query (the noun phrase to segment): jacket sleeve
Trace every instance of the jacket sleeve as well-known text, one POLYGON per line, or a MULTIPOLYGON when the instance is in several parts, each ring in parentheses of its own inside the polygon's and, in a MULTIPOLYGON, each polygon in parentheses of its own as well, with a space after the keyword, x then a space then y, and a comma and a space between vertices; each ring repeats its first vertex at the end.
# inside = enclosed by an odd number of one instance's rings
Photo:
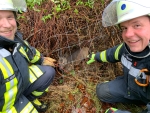
POLYGON ((97 52, 95 56, 95 60, 99 62, 110 62, 111 63, 120 62, 122 53, 124 48, 123 46, 123 42, 122 44, 120 44, 112 48, 110 48, 101 52, 97 52))
POLYGON ((15 35, 15 41, 16 41, 22 44, 22 46, 27 55, 29 63, 38 64, 42 64, 43 60, 43 56, 37 49, 33 47, 25 40, 23 40, 23 36, 21 32, 17 31, 15 35))
POLYGON ((37 64, 42 64, 43 60, 43 55, 35 48, 31 46, 30 45, 27 41, 24 41, 27 46, 25 47, 24 45, 24 50, 26 51, 26 55, 27 54, 30 61, 30 63, 37 64))

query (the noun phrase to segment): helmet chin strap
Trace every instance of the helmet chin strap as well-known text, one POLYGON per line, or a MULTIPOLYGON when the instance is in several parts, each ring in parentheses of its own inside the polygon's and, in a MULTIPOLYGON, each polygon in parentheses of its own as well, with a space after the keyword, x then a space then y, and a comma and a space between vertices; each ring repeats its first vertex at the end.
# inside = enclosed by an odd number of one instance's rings
POLYGON ((145 58, 149 56, 150 54, 150 43, 149 41, 148 47, 149 51, 146 55, 142 56, 137 56, 130 53, 132 52, 129 52, 128 48, 127 50, 127 45, 124 43, 125 48, 129 55, 133 56, 131 57, 140 58, 145 58))

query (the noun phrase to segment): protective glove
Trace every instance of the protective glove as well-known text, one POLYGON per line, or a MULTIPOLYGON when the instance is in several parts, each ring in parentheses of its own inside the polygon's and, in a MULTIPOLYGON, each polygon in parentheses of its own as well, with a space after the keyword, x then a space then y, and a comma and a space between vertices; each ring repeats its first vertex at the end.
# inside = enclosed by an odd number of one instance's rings
POLYGON ((92 52, 91 54, 86 57, 90 59, 87 61, 88 66, 89 65, 94 62, 95 62, 95 54, 92 52))
POLYGON ((47 65, 55 67, 55 64, 56 60, 52 58, 48 57, 44 57, 44 59, 42 65, 47 65))
POLYGON ((130 113, 132 112, 121 110, 119 110, 115 108, 110 107, 112 108, 107 109, 105 113, 130 113))

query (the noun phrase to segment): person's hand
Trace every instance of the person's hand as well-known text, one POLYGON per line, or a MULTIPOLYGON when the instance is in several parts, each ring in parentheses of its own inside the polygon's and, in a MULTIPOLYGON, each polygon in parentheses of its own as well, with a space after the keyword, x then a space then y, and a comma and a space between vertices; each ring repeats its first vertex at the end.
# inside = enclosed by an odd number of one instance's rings
POLYGON ((95 54, 93 52, 87 56, 89 59, 87 62, 88 66, 89 65, 94 62, 95 62, 95 54))
MULTIPOLYGON (((110 107, 111 108, 109 108, 104 112, 107 113, 131 113, 131 112, 124 110, 122 110, 110 107)), ((143 113, 147 113, 145 112, 143 112, 143 113)), ((142 112, 141 112, 141 113, 142 113, 142 112)))
POLYGON ((112 108, 108 108, 105 112, 106 113, 114 113, 119 109, 114 108, 110 107, 112 108))
POLYGON ((44 59, 42 65, 47 65, 55 67, 55 64, 56 60, 52 58, 48 57, 44 57, 44 59))

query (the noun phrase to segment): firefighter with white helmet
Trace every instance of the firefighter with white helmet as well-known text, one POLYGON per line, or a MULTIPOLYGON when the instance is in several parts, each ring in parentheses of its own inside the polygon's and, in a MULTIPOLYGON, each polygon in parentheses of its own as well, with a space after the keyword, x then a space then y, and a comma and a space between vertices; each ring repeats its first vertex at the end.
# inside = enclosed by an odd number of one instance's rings
MULTIPOLYGON (((112 0, 110 4, 105 8, 102 17, 102 23, 104 27, 115 25, 118 25, 122 31, 122 37, 124 42, 112 48, 110 48, 106 50, 89 55, 90 58, 87 64, 91 64, 95 61, 102 62, 109 62, 113 63, 120 62, 123 66, 123 76, 120 76, 113 80, 108 82, 98 84, 96 88, 96 92, 97 96, 101 101, 109 103, 115 103, 119 102, 123 103, 142 104, 147 104, 147 109, 146 109, 139 113, 149 113, 150 111, 150 103, 149 105, 150 99, 150 55, 150 1, 148 0, 112 0)), ((128 111, 119 110, 115 108, 114 108, 110 108, 104 113, 131 113, 128 111)))
POLYGON ((48 107, 47 103, 41 102, 37 99, 49 90, 48 89, 48 88, 52 81, 55 75, 55 71, 53 67, 55 66, 54 62, 56 60, 48 57, 44 57, 38 50, 31 46, 29 44, 27 41, 23 40, 22 34, 17 30, 16 13, 19 11, 23 11, 24 13, 27 9, 25 0, 1 0, 0 3, 0 113, 32 113, 45 112, 48 107))

